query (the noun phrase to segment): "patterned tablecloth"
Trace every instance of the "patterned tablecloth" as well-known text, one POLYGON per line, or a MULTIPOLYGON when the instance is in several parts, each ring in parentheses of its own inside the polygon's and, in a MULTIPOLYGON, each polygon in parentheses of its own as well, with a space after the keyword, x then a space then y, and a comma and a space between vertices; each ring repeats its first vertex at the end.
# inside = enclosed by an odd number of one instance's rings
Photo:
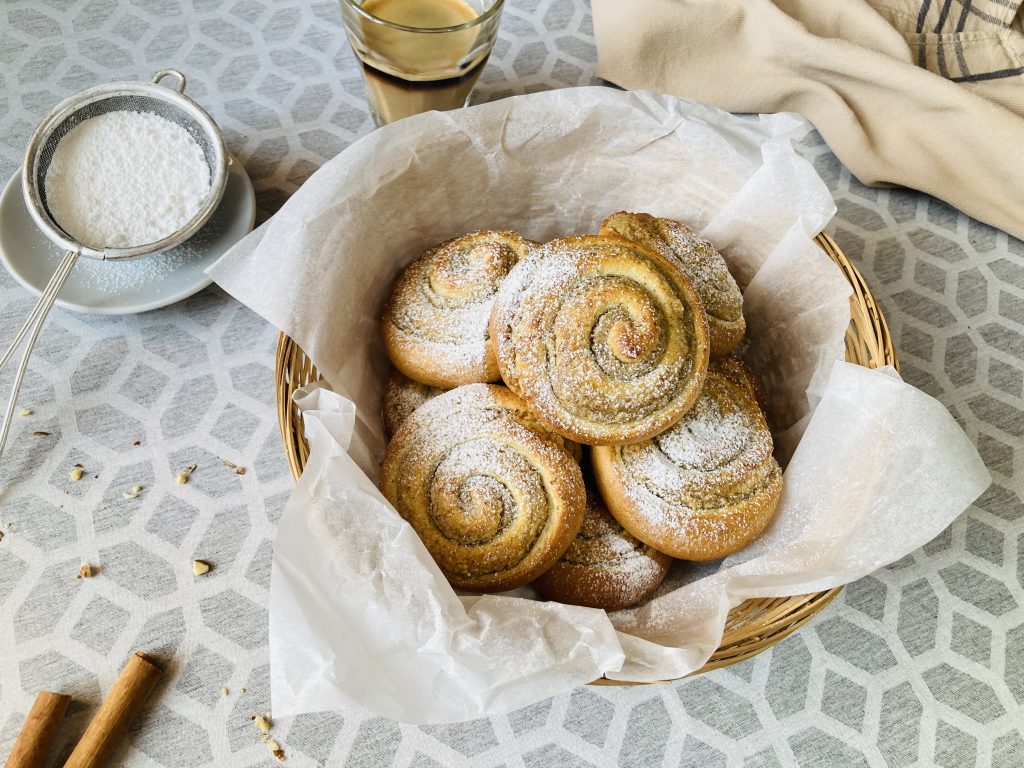
MULTIPOLYGON (((504 716, 441 727, 411 727, 354 711, 282 719, 272 729, 291 766, 791 766, 1022 766, 1024 758, 1024 244, 917 193, 869 189, 855 181, 814 133, 801 147, 833 191, 839 208, 831 230, 872 287, 887 313, 907 380, 943 401, 977 443, 996 483, 941 536, 914 554, 851 586, 804 630, 746 663, 668 686, 581 689, 504 716)), ((166 663, 167 673, 116 762, 131 766, 276 765, 250 718, 269 709, 266 608, 272 537, 291 482, 278 435, 273 404, 274 329, 215 288, 175 306, 131 317, 99 317, 55 311, 39 343, 21 401, 33 414, 18 419, 0 477, 0 754, 6 753, 37 689, 46 687, 75 694, 62 741, 75 739, 132 649, 144 649, 166 663), (209 575, 193 577, 193 557, 215 564, 209 575), (84 560, 99 568, 87 581, 74 578, 84 560), (175 484, 177 471, 196 463, 190 483, 175 484), (76 462, 86 467, 80 482, 67 479, 76 462), (135 484, 145 487, 137 500, 121 495, 135 484), (223 459, 248 469, 238 476, 223 459)), ((112 79, 143 78, 168 65, 188 72, 191 92, 213 113, 255 183, 261 219, 268 217, 320 164, 372 129, 355 60, 343 36, 335 3, 282 0, 8 0, 0 6, 0 170, 6 179, 17 167, 32 126, 59 98, 112 79)), ((511 0, 478 99, 596 82, 590 12, 584 0, 511 0)), ((0 337, 8 339, 33 300, 5 274, 0 274, 0 337)))

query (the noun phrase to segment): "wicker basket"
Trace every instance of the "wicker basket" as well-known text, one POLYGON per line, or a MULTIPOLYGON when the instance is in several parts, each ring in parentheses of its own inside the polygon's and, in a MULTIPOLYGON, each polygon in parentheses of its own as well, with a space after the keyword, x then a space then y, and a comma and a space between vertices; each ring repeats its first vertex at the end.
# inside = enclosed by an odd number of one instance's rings
MULTIPOLYGON (((729 614, 720 646, 696 674, 740 662, 779 642, 824 608, 841 591, 839 587, 825 592, 782 598, 768 598, 749 600, 734 608, 729 614)), ((850 300, 851 322, 846 335, 846 360, 871 368, 898 364, 891 337, 882 312, 862 277, 830 236, 822 232, 815 241, 838 266, 853 286, 853 294, 850 300)), ((318 371, 299 346, 282 332, 277 347, 275 374, 276 403, 282 439, 293 476, 298 479, 308 457, 309 448, 303 436, 302 421, 291 397, 296 389, 318 378, 318 371)), ((603 680, 595 681, 601 684, 634 684, 603 680)))

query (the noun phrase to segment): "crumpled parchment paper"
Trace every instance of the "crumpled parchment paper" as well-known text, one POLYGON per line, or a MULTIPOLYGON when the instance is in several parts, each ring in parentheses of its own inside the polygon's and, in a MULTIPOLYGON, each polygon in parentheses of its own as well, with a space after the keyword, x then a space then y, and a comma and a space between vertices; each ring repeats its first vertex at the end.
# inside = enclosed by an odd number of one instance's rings
POLYGON ((307 386, 299 400, 311 446, 310 460, 284 511, 275 542, 270 602, 271 699, 275 716, 355 706, 413 724, 451 722, 509 711, 600 677, 648 682, 679 677, 700 667, 718 645, 728 610, 748 598, 796 595, 845 584, 904 556, 937 535, 986 488, 991 479, 972 445, 940 403, 902 382, 893 369, 871 370, 841 361, 851 286, 812 239, 835 213, 827 188, 791 146, 809 127, 794 115, 739 117, 687 100, 594 87, 539 93, 454 112, 425 114, 376 130, 328 162, 267 222, 208 270, 220 285, 297 340, 335 390, 307 386), (615 613, 531 600, 527 589, 512 595, 459 596, 451 589, 416 536, 375 488, 385 444, 378 410, 387 368, 378 321, 395 275, 427 247, 470 230, 512 228, 535 240, 596 231, 601 219, 618 210, 643 211, 687 222, 722 249, 743 290, 749 342, 745 357, 763 382, 780 457, 787 461, 784 494, 771 527, 753 544, 718 564, 678 565, 657 596, 641 607, 615 613))

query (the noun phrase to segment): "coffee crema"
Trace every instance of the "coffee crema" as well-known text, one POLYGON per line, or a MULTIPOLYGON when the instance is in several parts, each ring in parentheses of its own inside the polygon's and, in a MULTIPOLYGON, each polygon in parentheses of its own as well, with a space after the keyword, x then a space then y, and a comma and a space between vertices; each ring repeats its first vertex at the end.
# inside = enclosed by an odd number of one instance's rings
POLYGON ((441 30, 472 22, 481 14, 465 0, 366 0, 360 8, 384 21, 416 29, 416 31, 399 29, 363 18, 360 23, 361 39, 355 49, 362 63, 371 106, 382 121, 388 123, 423 111, 456 109, 465 105, 487 59, 491 46, 484 39, 488 32, 477 25, 452 31, 441 30))

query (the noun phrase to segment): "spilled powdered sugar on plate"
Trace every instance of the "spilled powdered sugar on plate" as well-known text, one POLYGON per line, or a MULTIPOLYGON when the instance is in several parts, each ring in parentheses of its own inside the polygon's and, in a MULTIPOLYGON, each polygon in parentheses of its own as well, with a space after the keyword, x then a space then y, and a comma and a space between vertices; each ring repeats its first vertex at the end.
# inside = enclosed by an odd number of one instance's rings
MULTIPOLYGON (((120 315, 152 310, 186 298, 211 283, 204 270, 251 229, 255 219, 255 202, 251 183, 241 163, 233 159, 229 163, 226 189, 218 207, 202 229, 184 243, 168 251, 128 260, 101 261, 80 257, 60 293, 55 306, 73 311, 107 315, 120 315)), ((50 279, 64 252, 46 238, 33 221, 24 203, 21 174, 17 172, 0 191, 0 262, 24 288, 38 295, 50 279)))
POLYGON ((113 295, 161 281, 174 272, 203 254, 210 238, 201 232, 181 245, 161 253, 127 260, 113 261, 102 261, 84 258, 79 259, 69 281, 96 292, 113 295))

